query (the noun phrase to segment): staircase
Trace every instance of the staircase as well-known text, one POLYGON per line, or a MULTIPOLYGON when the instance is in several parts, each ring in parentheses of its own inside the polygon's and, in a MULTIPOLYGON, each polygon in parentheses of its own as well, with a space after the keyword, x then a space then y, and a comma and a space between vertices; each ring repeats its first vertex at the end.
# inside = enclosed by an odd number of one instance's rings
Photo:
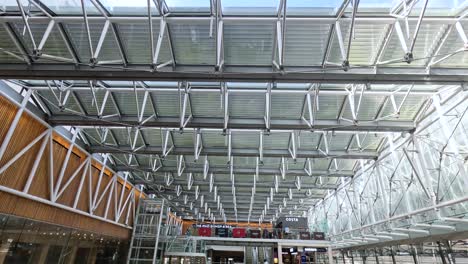
POLYGON ((195 263, 206 264, 206 253, 205 242, 201 240, 197 240, 190 237, 176 237, 168 246, 164 254, 166 257, 170 257, 174 258, 177 257, 180 259, 182 258, 189 261, 189 263, 195 263))
POLYGON ((265 256, 265 252, 263 247, 258 247, 258 257, 259 263, 263 264, 264 263, 264 259, 266 259, 265 256))
POLYGON ((161 257, 162 247, 162 243, 159 243, 162 224, 164 219, 164 205, 165 201, 163 200, 158 201, 150 199, 145 200, 141 199, 138 206, 134 222, 133 233, 129 251, 127 259, 127 263, 162 263, 161 257))

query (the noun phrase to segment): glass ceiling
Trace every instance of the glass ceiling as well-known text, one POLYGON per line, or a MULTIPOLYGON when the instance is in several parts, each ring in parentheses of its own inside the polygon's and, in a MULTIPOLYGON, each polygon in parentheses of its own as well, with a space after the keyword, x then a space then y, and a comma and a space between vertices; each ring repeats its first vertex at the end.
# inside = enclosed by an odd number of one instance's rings
MULTIPOLYGON (((235 15, 248 16, 252 15, 263 16, 267 15, 272 16, 277 14, 279 9, 280 0, 259 0, 255 1, 243 0, 225 0, 221 3, 223 16, 235 15)), ((287 0, 286 14, 293 16, 301 16, 320 15, 327 16, 336 15, 342 5, 344 4, 342 0, 316 0, 312 1, 302 0, 287 0)), ((147 14, 147 0, 99 0, 98 3, 104 7, 111 15, 125 15, 138 16, 147 14)), ((211 7, 211 0, 166 0, 164 5, 168 7, 170 13, 195 13, 204 14, 209 13, 215 9, 211 7)), ((452 15, 464 10, 468 5, 467 1, 457 0, 429 0, 428 5, 427 14, 443 16, 452 15)), ((41 0, 36 2, 41 3, 50 10, 59 15, 82 15, 81 0, 41 0)), ((401 0, 360 0, 358 12, 370 15, 374 13, 388 13, 394 8, 401 4, 401 0)), ((18 8, 15 0, 5 0, 0 5, 0 9, 6 12, 17 12, 18 8)), ((98 15, 100 11, 89 1, 84 1, 88 15, 98 15)), ((411 12, 410 16, 418 16, 424 1, 420 0, 415 4, 415 9, 411 12)), ((33 11, 38 11, 37 7, 31 4, 29 0, 21 0, 21 2, 26 9, 33 11)), ((151 1, 152 8, 155 14, 158 14, 155 2, 151 1)), ((352 6, 348 6, 347 12, 352 12, 352 6)))
MULTIPOLYGON (((14 0, 2 2, 0 37, 0 64, 7 69, 23 66, 29 70, 50 70, 55 78, 57 72, 68 74, 85 73, 84 81, 73 80, 39 81, 17 81, 28 88, 35 90, 34 97, 38 105, 56 125, 83 127, 81 138, 95 153, 112 152, 113 165, 124 170, 131 170, 136 180, 146 181, 157 154, 165 157, 159 161, 163 169, 157 172, 152 186, 156 189, 165 184, 162 179, 169 173, 177 174, 186 163, 188 172, 206 189, 208 184, 203 177, 205 155, 198 157, 198 149, 206 150, 206 160, 229 188, 235 170, 238 184, 249 185, 262 157, 261 180, 271 183, 275 176, 286 170, 292 171, 281 193, 285 198, 290 188, 296 203, 306 190, 296 187, 294 181, 303 177, 305 186, 313 186, 315 196, 322 197, 341 182, 335 174, 352 175, 362 167, 363 160, 374 160, 387 142, 385 134, 411 131, 433 95, 450 86, 404 83, 396 78, 419 70, 425 78, 432 69, 453 70, 466 69, 465 47, 467 19, 455 20, 466 8, 466 1, 431 0, 420 24, 417 16, 422 9, 422 0, 416 3, 406 20, 393 17, 390 13, 401 2, 390 0, 361 0, 352 24, 352 6, 340 1, 310 1, 288 0, 284 19, 279 0, 241 1, 222 0, 219 15, 208 0, 183 1, 179 0, 151 1, 152 21, 148 19, 147 0, 122 1, 112 0, 84 1, 88 18, 83 17, 81 0, 34 0, 47 15, 28 2, 23 0, 24 20, 14 0), (330 77, 341 74, 357 78, 353 71, 364 71, 369 77, 351 81, 332 82, 325 78, 309 81, 309 74, 319 72, 330 77), (289 75, 305 79, 292 79, 293 83, 270 80, 289 75), (375 84, 372 79, 377 73, 393 79, 375 84), (119 71, 107 75, 110 79, 90 77, 112 71, 119 71), (73 93, 69 97, 59 84, 67 86, 73 93), (274 74, 260 79, 252 75, 263 73, 274 74), (317 168, 317 173, 304 171, 309 165, 317 168), (243 82, 229 74, 237 74, 248 81, 243 82), (212 78, 192 80, 210 73, 212 78), (158 74, 168 74, 167 79, 160 79, 158 74), (119 73, 128 74, 128 78, 121 78, 119 73), (330 179, 320 179, 323 172, 330 179), (335 17, 344 10, 344 17, 335 17), (113 153, 112 147, 121 151, 113 153)), ((252 190, 239 188, 239 195, 249 196, 252 190)), ((223 197, 227 200, 234 198, 227 192, 223 197)), ((176 180, 182 185, 185 176, 176 180)))

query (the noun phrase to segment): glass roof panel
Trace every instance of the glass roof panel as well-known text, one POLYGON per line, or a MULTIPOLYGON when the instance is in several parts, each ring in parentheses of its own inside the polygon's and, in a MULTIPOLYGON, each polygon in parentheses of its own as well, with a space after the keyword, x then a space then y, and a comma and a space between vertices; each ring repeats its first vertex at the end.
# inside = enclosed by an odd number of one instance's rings
POLYGON ((301 94, 271 94, 271 105, 272 103, 271 110, 271 118, 283 118, 288 119, 286 118, 296 119, 300 117, 302 111, 305 95, 301 94))
POLYGON ((4 40, 4 41, 0 41, 0 49, 11 52, 11 54, 9 54, 5 52, 0 52, 0 62, 5 63, 19 63, 23 62, 23 61, 19 59, 21 57, 19 52, 12 41, 5 41, 10 39, 10 37, 6 31, 3 27, 0 27, 0 39, 4 40), (14 55, 18 56, 19 54, 19 57, 15 57, 14 55))
MULTIPOLYGON (((90 53, 89 44, 85 27, 83 23, 70 23, 66 24, 66 28, 69 34, 73 44, 77 51, 79 57, 82 62, 89 62, 91 57, 90 53)), ((110 61, 117 60, 121 59, 120 55, 117 49, 116 50, 117 45, 110 29, 107 33, 103 42, 101 50, 98 57, 98 61, 110 61)), ((89 29, 93 46, 93 50, 96 50, 104 24, 105 23, 98 23, 94 22, 89 24, 89 29)))
POLYGON ((296 0, 288 0, 287 3, 287 7, 286 9, 287 15, 303 16, 310 15, 334 15, 342 4, 344 0, 316 0, 312 1, 296 0))
MULTIPOLYGON (((16 0, 3 0, 0 4, 0 11, 5 12, 12 12, 19 11, 18 5, 16 0)), ((24 9, 25 7, 25 11, 35 12, 40 10, 35 6, 29 3, 29 0, 20 0, 20 2, 23 6, 24 9)))
MULTIPOLYGON (((71 57, 67 49, 64 41, 57 28, 58 27, 54 27, 51 32, 42 50, 42 53, 45 54, 65 58, 70 58, 71 57)), ((30 26, 36 45, 41 41, 42 37, 45 32, 48 25, 47 23, 31 23, 30 26)), ((23 38, 25 44, 28 50, 28 53, 32 54, 34 49, 32 42, 29 37, 25 35, 23 38)), ((23 22, 13 24, 15 28, 18 35, 21 35, 25 27, 23 22)), ((57 63, 57 60, 48 59, 41 57, 38 60, 42 63, 57 63)))
MULTIPOLYGON (((358 14, 365 15, 373 15, 373 14, 377 15, 385 14, 389 14, 390 10, 399 3, 402 1, 398 0, 361 0, 359 3, 358 10, 358 14)), ((352 8, 353 8, 350 4, 347 8, 346 12, 352 13, 352 8)))
MULTIPOLYGON (((388 63, 384 65, 389 67, 396 66, 417 66, 426 65, 431 55, 431 51, 435 48, 444 31, 445 24, 433 23, 423 23, 420 28, 413 51, 414 57, 414 61, 409 64, 403 62, 403 58, 405 53, 402 48, 400 41, 395 31, 392 35, 388 44, 383 54, 381 61, 382 62, 398 59, 401 59, 401 62, 388 63)), ((410 32, 414 32, 414 29, 416 25, 416 21, 410 21, 409 25, 410 27, 410 32)))
POLYGON ((210 0, 165 0, 166 3, 169 8, 170 12, 185 13, 209 12, 210 12, 210 0))
MULTIPOLYGON (((100 0, 100 1, 110 14, 115 15, 147 15, 147 0, 100 0)), ((159 15, 159 13, 153 1, 151 4, 152 14, 159 15)))
POLYGON ((210 24, 207 20, 202 22, 192 22, 189 24, 171 23, 170 27, 172 40, 173 40, 173 46, 175 50, 175 55, 177 64, 202 64, 215 65, 215 51, 216 49, 215 38, 210 37, 210 24))
MULTIPOLYGON (((442 45, 437 57, 433 57, 431 63, 440 62, 435 65, 445 67, 466 67, 468 60, 468 52, 456 52, 463 48, 464 42, 461 37, 458 31, 453 28, 447 33, 449 34, 444 43, 451 43, 451 45, 442 45), (450 57, 443 59, 444 57, 450 55, 450 57)), ((463 28, 466 35, 468 27, 468 22, 460 22, 463 28)), ((448 25, 446 30, 450 30, 448 25)))
POLYGON ((321 65, 326 49, 331 25, 326 23, 306 22, 298 22, 292 21, 286 23, 285 54, 285 65, 309 66, 316 65, 321 65))
MULTIPOLYGON (((80 0, 41 0, 41 2, 53 12, 58 15, 81 15, 83 14, 80 0)), ((84 1, 86 9, 87 15, 99 15, 99 12, 93 4, 89 1, 84 1)))
MULTIPOLYGON (((468 7, 468 1, 456 0, 429 0, 426 11, 424 16, 448 16, 455 15, 460 13, 468 7)), ((421 0, 415 5, 410 14, 412 16, 419 16, 420 13, 425 2, 421 0)))
POLYGON ((226 84, 228 88, 235 89, 256 89, 267 89, 268 85, 268 83, 257 83, 239 82, 227 82, 226 84))
MULTIPOLYGON (((138 64, 147 63, 151 62, 150 42, 149 33, 149 28, 148 23, 140 24, 142 23, 133 23, 129 24, 125 23, 119 23, 118 28, 129 63, 138 64)), ((160 50, 160 53, 158 59, 158 63, 164 63, 170 60, 171 58, 170 48, 169 41, 165 33, 163 40, 160 50)), ((155 47, 158 38, 159 32, 159 21, 153 21, 153 35, 155 42, 155 47)))
POLYGON ((224 15, 273 15, 277 13, 280 0, 258 0, 254 1, 248 0, 222 0, 222 11, 224 15))
POLYGON ((224 24, 224 57, 226 65, 271 65, 272 60, 273 42, 273 36, 274 28, 273 23, 259 23, 254 25, 247 23, 241 23, 237 24, 224 24))

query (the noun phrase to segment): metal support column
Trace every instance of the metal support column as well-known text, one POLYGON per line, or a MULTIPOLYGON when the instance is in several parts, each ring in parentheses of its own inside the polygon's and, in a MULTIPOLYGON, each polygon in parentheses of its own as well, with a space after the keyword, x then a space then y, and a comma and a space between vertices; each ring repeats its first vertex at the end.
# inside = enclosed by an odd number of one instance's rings
POLYGON ((390 249, 390 251, 392 262, 394 264, 396 264, 396 261, 394 251, 392 246, 390 249))
POLYGON ((278 255, 277 253, 278 257, 278 264, 283 264, 282 252, 282 248, 281 244, 278 244, 277 250, 278 248, 278 255))
POLYGON ((414 263, 417 264, 419 263, 417 255, 417 251, 415 247, 413 246, 415 245, 410 245, 411 249, 411 254, 413 258, 414 263))
POLYGON ((162 226, 161 224, 163 219, 164 209, 164 204, 165 200, 163 199, 161 204, 159 218, 157 225, 156 235, 155 250, 154 249, 153 263, 157 263, 157 261, 158 245, 160 236, 160 231, 162 226))
POLYGON ((440 256, 441 260, 443 264, 447 264, 447 262, 445 258, 442 246, 440 242, 440 241, 435 242, 437 243, 438 248, 438 252, 440 256))

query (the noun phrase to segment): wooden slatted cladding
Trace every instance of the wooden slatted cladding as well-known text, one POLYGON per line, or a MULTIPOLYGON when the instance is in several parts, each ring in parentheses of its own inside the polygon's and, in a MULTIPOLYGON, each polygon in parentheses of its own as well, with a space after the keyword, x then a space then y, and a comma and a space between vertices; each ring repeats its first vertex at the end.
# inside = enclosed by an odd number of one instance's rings
POLYGON ((129 229, 92 218, 84 216, 59 208, 29 199, 20 197, 16 195, 0 191, 0 213, 10 214, 35 220, 63 226, 87 231, 107 236, 110 236, 125 240, 129 239, 130 235, 131 235, 129 229))
MULTIPOLYGON (((87 153, 49 127, 40 122, 34 117, 25 112, 21 116, 4 154, 0 160, 0 212, 85 230, 105 235, 127 239, 131 233, 128 227, 132 225, 134 210, 139 198, 142 193, 116 175, 102 163, 94 159, 87 153)), ((18 110, 17 106, 4 97, 0 97, 0 143, 4 144, 6 136, 18 110)))

